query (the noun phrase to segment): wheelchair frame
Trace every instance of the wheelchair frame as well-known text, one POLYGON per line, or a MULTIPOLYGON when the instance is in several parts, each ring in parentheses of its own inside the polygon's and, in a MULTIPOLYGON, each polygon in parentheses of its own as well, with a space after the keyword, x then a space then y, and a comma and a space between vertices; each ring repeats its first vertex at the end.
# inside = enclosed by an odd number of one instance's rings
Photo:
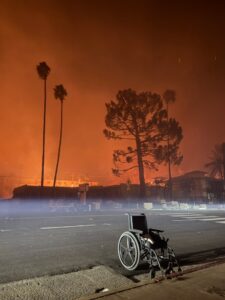
POLYGON ((128 224, 129 230, 122 233, 118 241, 118 248, 117 246, 119 260, 125 269, 132 271, 136 269, 139 265, 141 261, 146 262, 149 264, 150 271, 149 271, 151 278, 154 278, 157 270, 160 270, 162 275, 167 276, 175 272, 174 268, 177 267, 179 272, 181 272, 180 266, 173 250, 168 245, 168 239, 167 239, 159 234, 164 232, 158 229, 148 228, 147 221, 145 214, 132 214, 128 213, 128 224))

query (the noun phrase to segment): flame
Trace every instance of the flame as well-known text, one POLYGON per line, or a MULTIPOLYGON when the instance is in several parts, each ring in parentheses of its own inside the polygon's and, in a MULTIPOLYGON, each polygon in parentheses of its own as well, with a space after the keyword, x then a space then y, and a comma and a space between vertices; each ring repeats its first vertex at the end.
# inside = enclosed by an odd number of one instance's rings
MULTIPOLYGON (((5 176, 0 178, 0 198, 8 198, 12 197, 13 191, 13 189, 19 186, 26 185, 39 186, 40 184, 40 179, 28 178, 22 178, 10 176, 5 176)), ((87 178, 83 178, 85 179, 77 178, 79 179, 73 179, 69 180, 67 179, 63 179, 57 180, 56 186, 59 187, 77 187, 81 184, 88 183, 90 187, 91 186, 97 186, 100 184, 96 181, 92 181, 87 178)), ((44 183, 45 186, 53 186, 53 180, 51 179, 46 179, 44 183)))

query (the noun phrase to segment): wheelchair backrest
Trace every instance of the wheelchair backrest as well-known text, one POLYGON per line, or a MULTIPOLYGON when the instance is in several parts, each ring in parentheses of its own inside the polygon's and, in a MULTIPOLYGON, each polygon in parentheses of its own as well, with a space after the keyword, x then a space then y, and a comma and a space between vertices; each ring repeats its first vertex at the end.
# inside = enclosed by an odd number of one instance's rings
POLYGON ((147 219, 145 215, 146 214, 128 214, 128 220, 129 230, 140 230, 144 233, 142 234, 148 234, 148 230, 147 219))

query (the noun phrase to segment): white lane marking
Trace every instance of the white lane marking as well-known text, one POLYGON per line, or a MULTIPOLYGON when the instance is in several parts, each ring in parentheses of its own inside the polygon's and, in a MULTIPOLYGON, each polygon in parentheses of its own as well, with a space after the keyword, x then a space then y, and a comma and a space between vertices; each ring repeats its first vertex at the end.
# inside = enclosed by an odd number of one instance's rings
POLYGON ((200 215, 200 213, 192 212, 182 212, 184 213, 178 212, 171 212, 169 214, 173 215, 171 214, 176 215, 200 215))
POLYGON ((174 220, 171 221, 178 222, 183 222, 192 221, 189 219, 177 219, 179 220, 174 219, 174 220))
POLYGON ((180 215, 184 214, 182 215, 191 214, 199 214, 203 212, 199 211, 188 210, 181 212, 182 211, 177 211, 173 210, 175 211, 168 211, 168 213, 172 214, 176 214, 180 215))
POLYGON ((13 231, 11 229, 0 229, 0 232, 6 232, 13 231))
POLYGON ((215 218, 203 219, 198 219, 201 221, 214 221, 225 220, 225 218, 220 218, 219 217, 215 218))
POLYGON ((194 217, 196 218, 190 217, 185 217, 182 219, 175 219, 171 221, 177 222, 194 221, 216 221, 216 223, 225 224, 225 218, 222 218, 214 216, 206 216, 204 217, 194 217))
POLYGON ((186 216, 183 218, 190 219, 206 219, 209 218, 207 219, 215 218, 219 218, 216 216, 194 216, 186 217, 186 216))
POLYGON ((95 224, 87 224, 85 225, 75 225, 63 226, 47 227, 41 227, 40 229, 44 230, 59 229, 75 228, 88 227, 92 227, 97 225, 95 224))
POLYGON ((103 223, 103 225, 107 226, 111 226, 111 224, 109 223, 103 223))
POLYGON ((201 215, 203 213, 195 212, 189 212, 181 213, 177 213, 173 212, 175 213, 170 213, 171 215, 182 216, 198 215, 201 215))
POLYGON ((172 214, 168 216, 173 217, 183 218, 182 217, 184 218, 187 217, 200 217, 203 215, 201 214, 194 214, 180 215, 172 215, 172 214))

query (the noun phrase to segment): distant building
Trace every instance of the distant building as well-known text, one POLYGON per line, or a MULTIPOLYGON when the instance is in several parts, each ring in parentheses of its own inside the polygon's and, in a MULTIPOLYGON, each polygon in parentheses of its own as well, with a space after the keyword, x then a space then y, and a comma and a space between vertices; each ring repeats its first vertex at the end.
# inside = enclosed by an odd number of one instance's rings
MULTIPOLYGON (((50 186, 43 186, 45 187, 27 185, 23 185, 18 187, 13 190, 13 198, 22 199, 37 199, 41 198, 46 199, 72 199, 78 201, 80 192, 79 187, 63 187, 58 186, 54 188, 50 186)), ((118 184, 120 185, 102 186, 90 186, 87 192, 87 200, 91 200, 97 201, 106 200, 137 199, 139 196, 139 185, 131 185, 128 188, 127 184, 118 184)))
MULTIPOLYGON (((40 184, 40 179, 30 178, 26 177, 8 176, 0 176, 0 198, 11 198, 13 194, 14 188, 25 185, 28 186, 34 186, 38 187, 40 184)), ((91 180, 90 181, 87 177, 86 179, 82 179, 78 178, 79 179, 71 178, 67 178, 63 179, 58 179, 57 182, 57 187, 69 187, 74 188, 79 186, 80 184, 88 182, 89 186, 97 186, 98 182, 91 180)), ((44 183, 45 187, 52 187, 53 183, 53 180, 51 179, 46 178, 44 183)))
MULTIPOLYGON (((204 171, 193 171, 180 176, 172 178, 172 193, 174 201, 183 202, 202 203, 213 202, 218 203, 225 200, 224 181, 210 177, 204 171)), ((100 186, 90 185, 86 195, 87 201, 111 201, 129 203, 137 203, 139 198, 139 184, 124 183, 122 184, 107 186, 100 186)), ((33 199, 37 198, 48 199, 59 199, 76 201, 80 202, 80 191, 78 187, 67 186, 58 186, 54 188, 51 186, 46 186, 42 188, 38 186, 25 185, 15 188, 13 192, 13 198, 26 199, 33 199)), ((164 180, 158 180, 153 183, 146 185, 146 202, 159 203, 167 198, 168 192, 167 185, 164 180)))
POLYGON ((223 180, 216 179, 208 176, 206 172, 200 171, 193 171, 177 177, 172 178, 172 189, 173 199, 177 201, 184 201, 201 203, 212 202, 210 201, 216 202, 220 202, 224 200, 224 184, 223 180))

